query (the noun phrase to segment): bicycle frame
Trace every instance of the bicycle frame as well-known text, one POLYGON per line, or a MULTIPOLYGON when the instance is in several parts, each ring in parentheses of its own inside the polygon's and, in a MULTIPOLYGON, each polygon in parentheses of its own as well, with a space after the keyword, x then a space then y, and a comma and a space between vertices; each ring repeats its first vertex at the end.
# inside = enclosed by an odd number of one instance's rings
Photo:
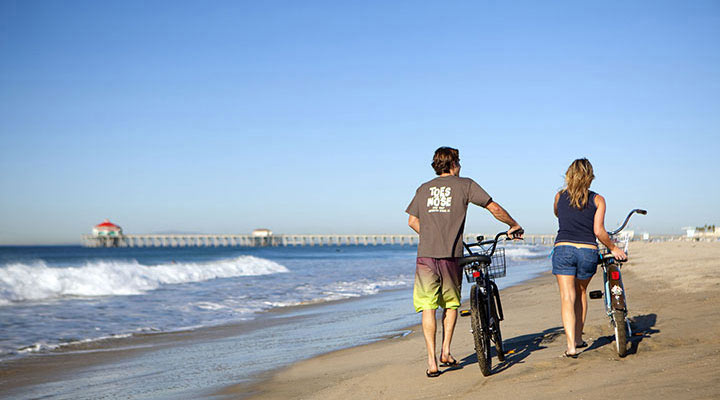
MULTIPOLYGON (((475 282, 477 286, 481 291, 483 297, 491 295, 493 298, 499 321, 503 321, 504 317, 498 289, 497 285, 492 278, 490 278, 487 271, 488 265, 482 265, 478 271, 481 275, 475 278, 475 282)), ((492 311, 493 311, 492 302, 485 300, 486 315, 491 316, 493 315, 492 311)))
POLYGON ((605 304, 606 312, 610 315, 613 310, 623 311, 627 312, 627 305, 624 287, 622 282, 621 267, 620 263, 612 259, 608 261, 602 260, 601 268, 603 269, 604 293, 605 304))

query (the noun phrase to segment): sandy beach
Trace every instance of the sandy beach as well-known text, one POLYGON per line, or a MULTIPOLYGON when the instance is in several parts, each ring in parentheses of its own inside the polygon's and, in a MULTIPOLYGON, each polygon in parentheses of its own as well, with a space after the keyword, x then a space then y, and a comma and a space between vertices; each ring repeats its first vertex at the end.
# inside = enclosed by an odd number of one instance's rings
MULTIPOLYGON (((357 399, 380 398, 395 399, 476 398, 483 396, 534 399, 573 398, 577 399, 616 398, 649 399, 665 398, 682 399, 710 399, 720 396, 720 243, 688 242, 666 242, 662 243, 631 243, 630 260, 624 268, 624 278, 635 335, 628 356, 620 359, 615 352, 612 331, 600 300, 591 300, 584 337, 590 345, 577 359, 561 358, 565 342, 559 310, 559 295, 554 277, 548 273, 527 283, 501 291, 506 318, 502 326, 507 354, 505 363, 493 358, 493 375, 483 378, 477 365, 469 327, 469 318, 460 318, 453 343, 453 354, 460 362, 458 367, 443 370, 441 377, 430 379, 425 377, 426 362, 422 335, 418 326, 413 327, 411 335, 334 352, 300 362, 268 375, 258 383, 231 386, 217 394, 235 398, 281 399, 357 399)), ((596 275, 589 289, 599 289, 603 280, 596 275)))
MULTIPOLYGON (((322 313, 349 316, 360 307, 374 309, 384 302, 373 299, 395 296, 394 292, 353 300, 297 307, 272 313, 253 324, 235 324, 200 330, 139 336, 107 342, 95 342, 63 351, 36 355, 0 365, 0 397, 17 399, 44 397, 61 399, 96 398, 103 393, 120 398, 123 393, 140 398, 285 399, 385 398, 389 399, 466 398, 509 395, 523 399, 577 398, 590 399, 603 397, 704 399, 720 397, 720 275, 720 243, 666 242, 662 243, 631 243, 631 260, 623 270, 635 334, 629 355, 622 359, 615 354, 612 332, 600 300, 591 300, 585 337, 590 345, 577 359, 561 359, 565 341, 559 311, 559 297, 554 277, 549 273, 501 291, 505 316, 502 326, 507 357, 503 364, 493 358, 493 375, 483 378, 477 365, 468 318, 459 318, 452 353, 460 362, 459 368, 445 369, 439 378, 426 379, 424 343, 418 326, 408 327, 409 334, 325 354, 295 363, 279 370, 255 365, 243 346, 248 335, 268 336, 270 340, 292 318, 312 325, 322 313), (251 379, 216 380, 217 370, 239 374, 246 367, 255 372, 251 379)), ((365 329, 374 330, 366 312, 354 321, 365 329)), ((595 278, 590 289, 599 289, 602 279, 595 278)))

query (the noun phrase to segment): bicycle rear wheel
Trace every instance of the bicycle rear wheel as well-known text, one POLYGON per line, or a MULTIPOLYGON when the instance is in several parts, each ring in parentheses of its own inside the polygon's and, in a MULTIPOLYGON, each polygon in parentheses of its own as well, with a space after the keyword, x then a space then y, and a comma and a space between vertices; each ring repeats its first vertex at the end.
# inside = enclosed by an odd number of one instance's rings
POLYGON ((616 341, 616 347, 618 355, 622 357, 626 356, 627 352, 627 325, 625 312, 621 310, 613 310, 612 315, 613 320, 615 337, 616 341))
POLYGON ((479 366, 483 375, 488 376, 491 370, 490 343, 490 339, 488 334, 488 320, 485 308, 485 298, 477 285, 473 285, 470 292, 471 320, 471 326, 475 344, 475 348, 479 366))

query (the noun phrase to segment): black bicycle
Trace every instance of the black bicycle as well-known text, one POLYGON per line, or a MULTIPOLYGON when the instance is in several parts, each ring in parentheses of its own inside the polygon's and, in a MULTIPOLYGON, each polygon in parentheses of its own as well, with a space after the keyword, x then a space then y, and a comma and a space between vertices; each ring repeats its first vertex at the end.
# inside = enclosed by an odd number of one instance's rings
MULTIPOLYGON (((604 289, 590 292, 588 296, 592 299, 604 298, 606 312, 614 329, 617 353, 620 357, 624 357, 627 353, 627 342, 632 333, 631 327, 627 317, 628 312, 626 294, 623 283, 620 269, 623 261, 617 260, 605 246, 601 246, 599 250, 600 254, 600 265, 603 271, 604 289)), ((618 233, 624 229, 628 222, 631 216, 635 213, 646 215, 647 211, 640 209, 634 209, 629 213, 624 222, 619 228, 607 233, 613 242, 627 253, 628 249, 629 236, 620 237, 618 233)))
POLYGON ((491 341, 495 344, 498 360, 502 362, 504 358, 504 354, 500 323, 504 318, 498 288, 493 279, 504 277, 506 273, 505 252, 503 248, 496 248, 501 237, 505 236, 510 238, 506 231, 496 234, 495 239, 483 241, 483 236, 477 236, 477 243, 463 244, 469 255, 459 259, 459 264, 463 268, 467 281, 473 284, 470 290, 470 304, 471 328, 474 338, 475 347, 479 366, 483 375, 488 376, 491 372, 491 341))

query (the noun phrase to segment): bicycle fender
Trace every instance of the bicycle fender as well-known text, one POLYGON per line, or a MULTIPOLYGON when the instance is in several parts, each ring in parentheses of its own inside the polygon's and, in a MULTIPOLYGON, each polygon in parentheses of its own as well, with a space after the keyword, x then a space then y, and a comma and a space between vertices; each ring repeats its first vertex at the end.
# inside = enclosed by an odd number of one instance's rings
POLYGON ((494 299, 495 299, 495 303, 496 309, 498 313, 498 317, 499 321, 503 321, 504 319, 501 302, 500 301, 499 290, 495 282, 491 281, 492 290, 494 299))
POLYGON ((626 310, 625 294, 622 282, 619 265, 615 263, 611 263, 607 268, 608 284, 609 291, 608 295, 610 296, 612 308, 616 310, 626 310))

